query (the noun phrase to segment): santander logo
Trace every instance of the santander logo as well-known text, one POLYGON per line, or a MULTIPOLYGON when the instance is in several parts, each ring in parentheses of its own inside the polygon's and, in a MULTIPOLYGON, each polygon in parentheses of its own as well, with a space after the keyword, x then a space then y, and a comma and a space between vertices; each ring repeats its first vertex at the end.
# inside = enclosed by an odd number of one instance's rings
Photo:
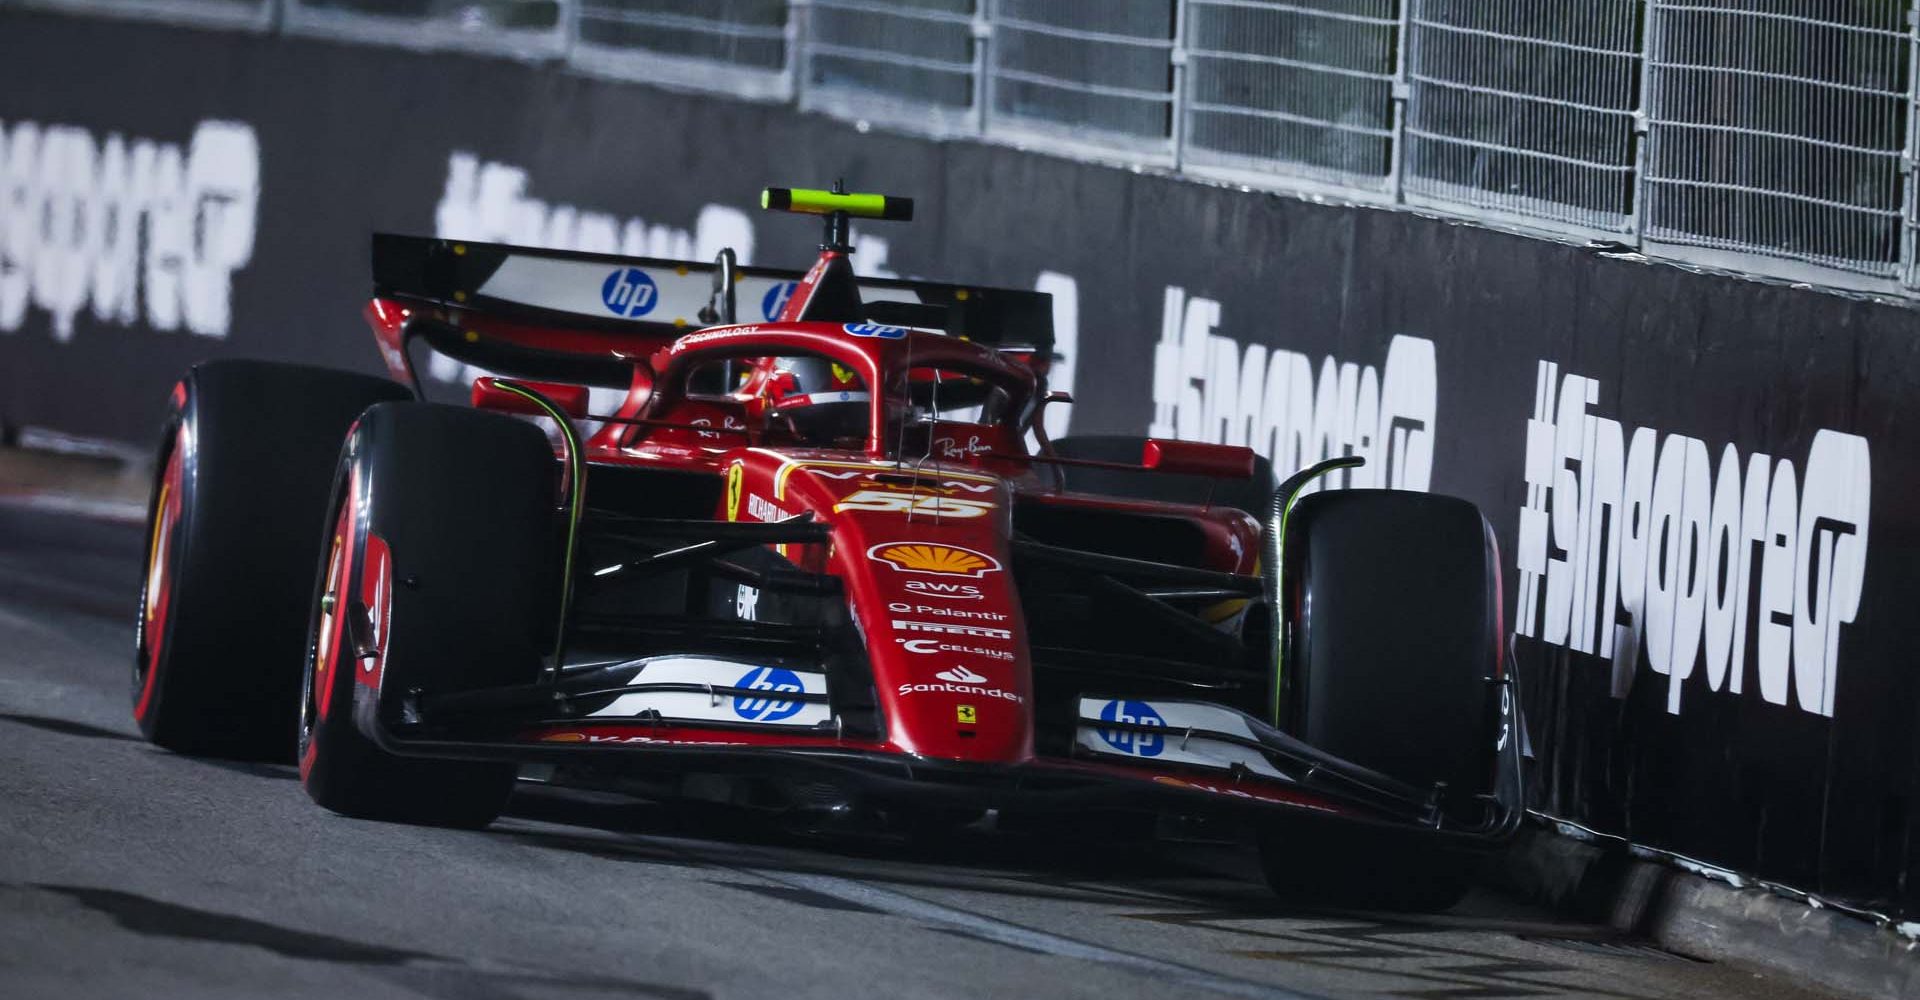
POLYGON ((970 670, 963 665, 959 665, 949 670, 937 673, 936 677, 942 680, 961 684, 978 685, 986 683, 988 679, 984 676, 970 670))

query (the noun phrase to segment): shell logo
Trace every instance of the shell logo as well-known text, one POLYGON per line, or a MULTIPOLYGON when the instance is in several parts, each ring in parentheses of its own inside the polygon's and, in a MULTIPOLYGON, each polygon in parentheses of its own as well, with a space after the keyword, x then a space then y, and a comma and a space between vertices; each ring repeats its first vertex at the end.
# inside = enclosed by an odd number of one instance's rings
POLYGON ((961 547, 929 543, 895 542, 876 545, 867 550, 871 560, 887 563, 899 572, 978 578, 1001 569, 1000 563, 991 556, 961 547))
POLYGON ((587 741, 588 737, 584 733, 574 732, 557 732, 541 736, 540 740, 544 742, 564 742, 571 743, 587 741))

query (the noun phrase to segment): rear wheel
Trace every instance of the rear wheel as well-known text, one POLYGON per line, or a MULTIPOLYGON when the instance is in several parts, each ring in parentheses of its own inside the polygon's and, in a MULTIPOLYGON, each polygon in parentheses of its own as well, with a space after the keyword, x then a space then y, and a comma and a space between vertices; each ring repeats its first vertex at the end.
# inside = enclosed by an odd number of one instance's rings
POLYGON ((133 688, 134 718, 148 740, 177 752, 284 761, 293 751, 301 637, 312 564, 320 558, 316 529, 324 516, 328 481, 348 427, 368 405, 409 395, 399 384, 356 374, 303 366, 247 361, 222 361, 197 365, 172 391, 149 509, 148 543, 137 620, 133 688))
POLYGON ((406 703, 415 692, 439 693, 534 682, 539 676, 541 641, 550 634, 558 607, 555 513, 557 466, 545 437, 531 424, 500 415, 421 403, 394 403, 370 408, 350 435, 334 485, 327 550, 313 593, 300 729, 300 777, 311 798, 328 809, 360 818, 461 827, 485 826, 503 809, 515 779, 514 764, 396 756, 381 748, 368 733, 414 723, 406 703))

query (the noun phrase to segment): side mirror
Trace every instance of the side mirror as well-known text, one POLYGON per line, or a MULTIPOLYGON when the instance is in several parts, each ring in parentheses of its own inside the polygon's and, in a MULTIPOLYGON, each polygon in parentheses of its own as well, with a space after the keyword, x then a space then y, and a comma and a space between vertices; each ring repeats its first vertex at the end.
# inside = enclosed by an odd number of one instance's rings
POLYGON ((1044 404, 1061 403, 1070 404, 1074 402, 1074 398, 1070 392, 1063 390, 1048 390, 1041 399, 1044 404))
POLYGON ((550 416, 536 401, 506 386, 517 386, 543 396, 571 418, 582 419, 588 415, 589 391, 586 386, 577 384, 505 379, 492 376, 481 376, 474 381, 471 394, 472 405, 477 408, 509 413, 550 416))
POLYGON ((704 323, 710 325, 731 325, 736 323, 736 276, 737 258, 732 248, 722 248, 716 256, 709 301, 698 313, 698 318, 704 323))
POLYGON ((1143 447, 1142 464, 1145 468, 1162 472, 1198 475, 1220 478, 1249 479, 1254 476, 1256 454, 1252 448, 1172 440, 1148 439, 1143 447))

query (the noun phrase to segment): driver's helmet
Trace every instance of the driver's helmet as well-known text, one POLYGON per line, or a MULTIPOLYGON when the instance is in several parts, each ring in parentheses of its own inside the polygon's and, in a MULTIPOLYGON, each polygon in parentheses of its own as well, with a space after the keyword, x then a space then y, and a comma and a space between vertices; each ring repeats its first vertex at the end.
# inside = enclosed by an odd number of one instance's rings
POLYGON ((769 409, 783 422, 790 423, 794 431, 808 444, 827 445, 849 438, 866 438, 871 397, 853 370, 824 358, 814 357, 781 357, 774 359, 772 375, 766 383, 765 395, 769 409))

